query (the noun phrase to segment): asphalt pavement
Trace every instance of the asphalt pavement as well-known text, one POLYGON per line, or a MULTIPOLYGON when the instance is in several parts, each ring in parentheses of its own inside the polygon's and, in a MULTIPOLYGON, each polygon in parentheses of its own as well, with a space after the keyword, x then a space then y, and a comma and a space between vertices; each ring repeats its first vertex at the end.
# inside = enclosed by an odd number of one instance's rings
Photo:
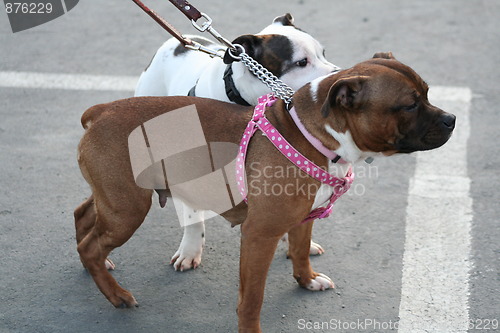
MULTIPOLYGON (((131 1, 116 0, 98 1, 81 1, 65 15, 33 29, 12 33, 6 13, 0 15, 0 332, 236 332, 240 232, 219 217, 207 221, 207 242, 201 267, 192 272, 175 272, 169 263, 179 244, 182 233, 172 204, 163 209, 155 205, 144 224, 126 244, 113 252, 112 257, 117 266, 113 274, 122 285, 133 292, 141 306, 136 309, 115 309, 101 294, 79 261, 74 234, 73 209, 91 193, 76 163, 76 147, 83 132, 79 117, 89 106, 131 96, 132 90, 71 86, 71 79, 89 75, 128 79, 139 76, 157 49, 169 36, 131 1), (4 77, 5 72, 18 77, 16 73, 70 74, 63 85, 38 84, 32 87, 4 77)), ((436 162, 435 169, 459 162, 469 184, 466 195, 471 201, 471 211, 459 219, 466 218, 465 260, 468 268, 461 292, 466 304, 445 304, 441 310, 453 309, 466 324, 458 328, 444 314, 419 318, 430 325, 400 332, 500 332, 500 232, 499 221, 500 149, 499 109, 500 101, 500 1, 443 0, 439 1, 358 0, 354 1, 320 0, 232 1, 207 0, 191 2, 213 18, 215 27, 229 39, 248 33, 256 33, 271 22, 274 17, 291 12, 297 25, 325 44, 327 59, 345 69, 381 51, 392 51, 396 58, 414 68, 430 86, 472 92, 467 107, 467 138, 465 147, 459 152, 465 161, 436 162)), ((407 309, 400 300, 409 280, 402 274, 411 262, 406 261, 412 183, 419 165, 415 154, 375 160, 372 166, 357 166, 356 192, 340 199, 331 218, 315 223, 313 239, 325 248, 326 254, 312 258, 313 269, 331 276, 337 289, 315 293, 299 288, 292 276, 292 268, 284 246, 279 247, 269 273, 262 315, 262 327, 265 332, 395 332, 404 312, 419 311, 426 313, 426 308, 407 309)), ((167 1, 150 0, 145 2, 185 33, 197 33, 190 23, 167 1)), ((459 97, 451 103, 443 97, 443 105, 462 107, 465 102, 459 97)), ((427 261, 430 277, 441 266, 427 261)), ((449 239, 453 244, 455 233, 450 231, 449 239)), ((440 244, 436 244, 430 251, 439 251, 440 244)))

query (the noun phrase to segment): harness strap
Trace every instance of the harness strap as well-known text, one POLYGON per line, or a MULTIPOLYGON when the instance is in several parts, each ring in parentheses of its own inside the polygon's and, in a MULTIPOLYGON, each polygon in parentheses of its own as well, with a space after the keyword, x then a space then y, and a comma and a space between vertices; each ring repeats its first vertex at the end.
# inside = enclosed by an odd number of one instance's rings
POLYGON ((289 112, 290 115, 301 132, 304 136, 313 146, 330 160, 334 163, 338 162, 342 164, 348 163, 342 159, 340 155, 336 154, 333 150, 331 150, 324 146, 322 142, 311 134, 305 127, 303 123, 301 122, 295 109, 295 107, 292 107, 289 112))
POLYGON ((300 169, 323 184, 327 184, 333 188, 333 192, 326 207, 318 207, 310 213, 302 223, 304 223, 319 218, 324 218, 330 215, 334 202, 350 188, 354 177, 351 167, 344 178, 338 178, 332 175, 320 167, 296 150, 277 130, 268 120, 265 116, 266 107, 273 105, 277 98, 270 94, 259 97, 259 104, 255 107, 253 116, 245 130, 241 142, 236 164, 236 173, 238 188, 243 199, 247 202, 247 192, 245 178, 245 160, 250 139, 258 129, 262 131, 279 151, 300 169))

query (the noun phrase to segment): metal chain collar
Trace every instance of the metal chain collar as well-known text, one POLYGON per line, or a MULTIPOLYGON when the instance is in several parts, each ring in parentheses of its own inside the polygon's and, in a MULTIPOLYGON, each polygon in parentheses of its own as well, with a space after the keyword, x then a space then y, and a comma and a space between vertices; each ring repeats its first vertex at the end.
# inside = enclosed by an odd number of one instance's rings
POLYGON ((292 100, 294 90, 287 85, 268 70, 259 63, 252 58, 245 52, 241 52, 238 56, 240 60, 249 70, 253 74, 261 81, 268 86, 271 90, 274 96, 284 101, 288 108, 292 100))

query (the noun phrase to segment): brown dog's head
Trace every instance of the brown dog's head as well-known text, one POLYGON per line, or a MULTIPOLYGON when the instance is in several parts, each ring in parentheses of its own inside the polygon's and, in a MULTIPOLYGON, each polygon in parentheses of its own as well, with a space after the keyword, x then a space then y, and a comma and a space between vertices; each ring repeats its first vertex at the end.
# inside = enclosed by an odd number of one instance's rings
POLYGON ((380 153, 387 155, 434 149, 444 144, 450 137, 455 125, 455 116, 445 112, 430 103, 427 98, 428 86, 411 68, 394 59, 391 53, 376 53, 374 58, 344 71, 315 80, 299 91, 294 99, 299 107, 305 99, 316 101, 322 113, 313 117, 315 124, 310 123, 308 128, 316 127, 315 132, 324 143, 330 139, 330 147, 347 160, 353 161, 380 153))

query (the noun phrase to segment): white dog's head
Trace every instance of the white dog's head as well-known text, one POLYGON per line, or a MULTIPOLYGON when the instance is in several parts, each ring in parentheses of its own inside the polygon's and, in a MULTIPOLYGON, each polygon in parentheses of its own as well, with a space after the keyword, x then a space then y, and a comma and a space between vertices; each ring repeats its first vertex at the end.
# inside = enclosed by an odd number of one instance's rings
MULTIPOLYGON (((245 48, 245 52, 279 78, 293 89, 297 90, 307 83, 319 77, 341 69, 326 60, 323 46, 314 38, 294 25, 292 15, 288 13, 274 19, 272 24, 268 26, 256 35, 244 35, 234 39, 233 44, 239 44, 245 48)), ((254 99, 261 95, 266 93, 261 86, 257 87, 249 87, 245 85, 237 84, 242 94, 254 99)), ((241 66, 234 66, 234 76, 235 82, 252 75, 241 66)), ((224 59, 225 64, 233 63, 234 59, 226 52, 224 59)))

